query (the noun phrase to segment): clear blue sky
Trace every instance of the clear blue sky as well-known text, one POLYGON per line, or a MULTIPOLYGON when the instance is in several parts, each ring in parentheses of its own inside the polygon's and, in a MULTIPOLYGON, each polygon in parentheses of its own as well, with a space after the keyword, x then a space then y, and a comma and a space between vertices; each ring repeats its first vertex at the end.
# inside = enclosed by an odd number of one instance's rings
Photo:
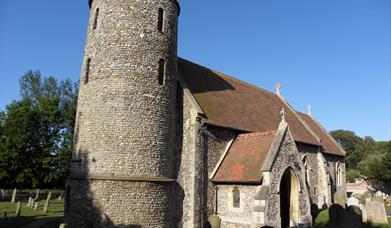
MULTIPOLYGON (((219 0, 182 0, 179 30, 179 55, 200 64, 231 75, 260 87, 273 91, 275 82, 281 82, 284 97, 299 111, 305 111, 307 104, 312 104, 314 115, 324 126, 328 130, 341 129, 349 129, 361 136, 369 135, 378 140, 391 140, 391 0, 325 0, 321 1, 307 0, 251 0, 241 1, 219 0)), ((87 22, 89 12, 87 0, 0 0, 0 109, 4 110, 6 105, 19 97, 18 78, 30 69, 41 71, 43 75, 52 75, 57 77, 78 80, 81 69, 87 22)))

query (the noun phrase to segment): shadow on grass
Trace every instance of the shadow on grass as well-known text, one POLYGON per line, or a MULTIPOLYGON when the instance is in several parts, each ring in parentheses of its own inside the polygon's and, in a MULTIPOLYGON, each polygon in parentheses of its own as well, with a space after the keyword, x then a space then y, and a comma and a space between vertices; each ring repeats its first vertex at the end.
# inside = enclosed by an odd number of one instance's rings
POLYGON ((4 228, 29 227, 27 228, 58 228, 60 224, 64 222, 64 218, 63 216, 53 217, 44 217, 36 218, 40 216, 32 216, 24 217, 26 216, 23 216, 19 217, 13 217, 9 218, 5 223, 1 218, 0 222, 0 226, 4 228))

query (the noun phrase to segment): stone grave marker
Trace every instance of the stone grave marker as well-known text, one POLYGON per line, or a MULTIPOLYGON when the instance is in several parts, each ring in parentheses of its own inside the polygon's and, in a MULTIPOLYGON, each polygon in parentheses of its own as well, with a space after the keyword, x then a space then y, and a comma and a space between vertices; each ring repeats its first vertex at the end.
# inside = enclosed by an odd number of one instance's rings
POLYGON ((13 191, 12 198, 11 199, 11 203, 15 203, 16 198, 16 194, 17 190, 16 187, 13 191))
POLYGON ((347 205, 348 207, 352 205, 355 206, 359 206, 359 204, 360 204, 358 199, 353 196, 349 197, 347 201, 347 205))
POLYGON ((21 211, 21 203, 19 200, 16 205, 16 212, 15 213, 16 217, 20 217, 21 211))
POLYGON ((39 197, 39 189, 36 190, 36 195, 34 199, 34 201, 38 201, 39 197))
POLYGON ((379 201, 375 200, 374 201, 368 202, 367 201, 365 206, 367 211, 367 220, 371 222, 376 223, 388 224, 385 208, 384 203, 379 201))
POLYGON ((37 210, 38 208, 38 202, 35 202, 34 206, 34 210, 37 210))
POLYGON ((8 219, 8 214, 7 210, 4 210, 3 215, 3 223, 5 223, 8 219))
POLYGON ((43 208, 44 213, 48 213, 48 210, 51 197, 52 193, 53 192, 49 192, 47 198, 45 202, 44 209, 43 208))
POLYGON ((344 192, 339 190, 335 192, 334 197, 334 204, 337 204, 343 207, 344 208, 345 208, 346 202, 346 196, 344 192))
POLYGON ((219 216, 217 215, 211 215, 208 219, 209 225, 210 223, 211 228, 220 228, 221 220, 219 216))

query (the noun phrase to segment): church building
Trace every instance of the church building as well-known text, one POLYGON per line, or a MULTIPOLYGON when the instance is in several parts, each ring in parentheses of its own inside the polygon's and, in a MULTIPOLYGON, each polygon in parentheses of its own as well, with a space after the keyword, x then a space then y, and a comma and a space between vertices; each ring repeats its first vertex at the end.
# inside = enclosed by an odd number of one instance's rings
POLYGON ((65 222, 71 227, 208 227, 218 224, 222 227, 311 227, 317 210, 333 205, 333 197, 336 192, 346 193, 344 150, 312 116, 310 107, 307 114, 296 111, 282 95, 281 86, 277 83, 275 92, 270 92, 211 69, 199 65, 177 56, 177 36, 180 5, 176 0, 90 0, 90 15, 83 67, 81 74, 71 172, 66 184, 65 222))

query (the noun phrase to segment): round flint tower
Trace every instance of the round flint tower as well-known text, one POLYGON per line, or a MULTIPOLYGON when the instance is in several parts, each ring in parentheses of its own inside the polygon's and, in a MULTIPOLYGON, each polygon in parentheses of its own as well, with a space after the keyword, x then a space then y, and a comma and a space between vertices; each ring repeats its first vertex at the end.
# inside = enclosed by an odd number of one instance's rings
POLYGON ((90 0, 90 16, 83 68, 81 76, 75 135, 75 147, 71 173, 66 185, 66 199, 65 212, 66 222, 72 227, 107 227, 121 225, 130 225, 150 227, 174 227, 171 223, 169 188, 172 182, 171 169, 172 145, 175 137, 174 122, 177 64, 177 29, 179 6, 175 0, 90 0))

